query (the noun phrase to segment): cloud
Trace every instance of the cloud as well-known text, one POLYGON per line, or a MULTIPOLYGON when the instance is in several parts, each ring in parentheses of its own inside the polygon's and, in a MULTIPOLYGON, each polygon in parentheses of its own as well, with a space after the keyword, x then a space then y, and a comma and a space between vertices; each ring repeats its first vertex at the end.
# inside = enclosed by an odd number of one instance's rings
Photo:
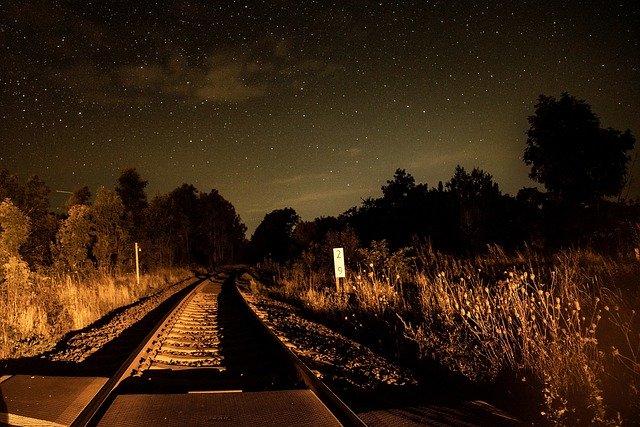
POLYGON ((342 205, 346 199, 350 199, 359 200, 361 196, 365 195, 367 191, 360 188, 352 187, 344 188, 330 189, 323 191, 319 191, 311 190, 303 192, 294 197, 275 198, 271 197, 269 203, 262 202, 254 205, 250 208, 245 210, 245 213, 251 215, 285 207, 292 207, 297 210, 305 210, 319 208, 325 209, 329 206, 336 204, 342 205))
POLYGON ((263 81, 266 73, 270 72, 270 67, 263 68, 254 61, 250 61, 247 57, 236 58, 225 54, 218 54, 211 57, 203 79, 197 83, 199 87, 195 91, 196 96, 201 99, 211 101, 222 101, 226 102, 241 101, 265 96, 273 90, 273 86, 263 81))
POLYGON ((203 6, 180 0, 171 6, 124 7, 116 9, 119 19, 106 20, 106 7, 93 10, 82 2, 60 4, 51 0, 44 0, 34 5, 28 3, 7 7, 7 15, 12 24, 7 32, 0 35, 0 39, 11 41, 12 48, 6 51, 7 60, 0 64, 0 73, 15 78, 26 76, 43 87, 68 98, 108 105, 144 104, 167 97, 201 102, 236 103, 288 92, 317 84, 337 71, 336 65, 310 53, 303 54, 294 39, 268 36, 250 48, 231 39, 221 39, 227 25, 220 16, 212 16, 210 6, 203 6), (213 33, 204 38, 199 27, 213 26, 213 33), (157 19, 165 20, 168 25, 158 28, 157 19), (137 25, 127 25, 134 20, 137 25))
POLYGON ((358 157, 362 152, 362 148, 358 147, 350 147, 345 150, 346 155, 350 157, 358 157))
POLYGON ((286 205, 297 206, 303 206, 327 201, 328 200, 334 200, 363 193, 361 188, 343 188, 341 189, 335 189, 324 191, 311 191, 292 198, 286 199, 282 202, 286 205))

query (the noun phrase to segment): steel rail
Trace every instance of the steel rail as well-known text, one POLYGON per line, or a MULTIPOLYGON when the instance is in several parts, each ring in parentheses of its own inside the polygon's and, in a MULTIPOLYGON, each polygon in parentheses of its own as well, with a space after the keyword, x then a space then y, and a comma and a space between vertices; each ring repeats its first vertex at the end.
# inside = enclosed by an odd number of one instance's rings
MULTIPOLYGON (((71 425, 77 427, 96 425, 108 410, 128 379, 144 374, 146 369, 151 369, 151 365, 159 362, 153 358, 167 339, 173 327, 193 312, 193 305, 201 301, 193 298, 207 283, 207 279, 212 280, 213 274, 196 281, 183 291, 184 295, 171 305, 167 312, 157 323, 115 373, 103 386, 83 410, 71 425), (193 300, 194 304, 188 305, 193 300)), ((243 273, 244 269, 225 270, 226 279, 224 284, 231 297, 239 302, 238 313, 256 326, 254 333, 260 334, 266 341, 282 352, 281 357, 289 362, 298 383, 303 384, 313 392, 327 409, 341 423, 346 426, 367 426, 364 422, 288 348, 252 309, 239 290, 238 285, 239 276, 243 273)), ((198 352, 200 341, 194 341, 192 349, 198 352)), ((204 366, 191 368, 197 370, 211 368, 204 366)), ((175 369, 181 369, 177 365, 175 369)))
POLYGON ((247 309, 269 334, 273 340, 279 344, 290 359, 304 382, 336 417, 344 426, 365 427, 368 425, 354 413, 349 406, 332 391, 323 381, 318 378, 304 362, 281 340, 277 336, 251 308, 236 285, 235 290, 244 303, 247 309))
POLYGON ((121 366, 106 382, 100 389, 94 397, 84 408, 71 425, 71 427, 82 427, 95 424, 96 418, 105 409, 105 404, 111 400, 118 385, 125 379, 130 376, 132 367, 136 366, 141 354, 147 349, 148 343, 152 341, 157 332, 168 322, 178 309, 186 303, 193 295, 198 286, 202 284, 208 277, 196 280, 185 289, 191 288, 186 295, 176 301, 158 323, 152 329, 121 366))

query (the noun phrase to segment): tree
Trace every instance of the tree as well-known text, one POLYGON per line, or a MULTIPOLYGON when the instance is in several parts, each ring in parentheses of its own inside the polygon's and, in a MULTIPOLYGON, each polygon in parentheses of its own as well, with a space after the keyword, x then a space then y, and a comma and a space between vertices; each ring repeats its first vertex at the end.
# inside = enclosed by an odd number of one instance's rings
POLYGON ((132 252, 130 238, 127 232, 127 227, 125 219, 124 207, 119 195, 115 192, 102 187, 97 192, 93 208, 93 215, 96 239, 93 251, 98 263, 98 267, 103 270, 110 273, 115 273, 123 267, 126 261, 132 258, 125 255, 132 252))
POLYGON ((508 220, 505 203, 506 199, 502 196, 497 183, 494 183, 492 175, 476 167, 469 173, 459 165, 455 168, 454 174, 450 181, 445 184, 452 198, 454 210, 451 214, 458 218, 458 230, 460 242, 465 250, 478 249, 489 243, 496 243, 503 240, 503 236, 508 220))
POLYGON ((474 168, 470 174, 464 168, 457 164, 454 174, 450 181, 446 183, 446 186, 453 195, 463 200, 473 200, 485 198, 494 198, 500 196, 500 191, 497 183, 494 183, 492 175, 478 168, 474 168))
POLYGON ((120 196, 124 210, 129 219, 130 233, 135 240, 140 240, 143 234, 141 229, 144 218, 144 212, 148 205, 145 189, 148 183, 147 181, 143 180, 135 168, 126 168, 121 172, 116 189, 116 193, 120 196))
POLYGON ((19 253, 19 249, 27 240, 31 226, 29 218, 7 198, 0 203, 0 286, 0 297, 15 299, 17 294, 26 289, 30 272, 27 263, 23 261, 19 253), (3 295, 6 291, 7 296, 3 295))
POLYGON ((173 253, 178 264, 185 265, 193 261, 192 259, 195 237, 195 231, 199 222, 198 211, 198 191, 192 184, 184 184, 169 193, 166 206, 165 207, 167 216, 169 220, 169 228, 172 238, 173 253))
POLYGON ((635 139, 629 130, 623 132, 610 128, 604 129, 600 127, 600 119, 591 111, 591 106, 582 100, 578 100, 565 92, 558 101, 552 96, 540 96, 535 107, 535 115, 528 117, 530 128, 527 132, 527 146, 524 153, 524 162, 531 167, 530 178, 544 185, 547 191, 554 199, 574 204, 594 202, 605 197, 619 195, 624 186, 627 175, 627 165, 630 158, 626 153, 634 147, 635 139))
POLYGON ((295 210, 291 208, 286 208, 275 210, 267 214, 256 229, 251 239, 251 246, 255 260, 262 260, 268 258, 280 262, 288 260, 292 257, 295 246, 294 243, 293 232, 300 219, 295 210))
POLYGON ((176 254, 174 246, 175 238, 172 228, 173 224, 170 207, 170 200, 168 195, 158 195, 151 200, 146 212, 146 219, 145 232, 146 238, 142 244, 141 261, 145 265, 153 267, 161 266, 166 267, 172 267, 174 263, 176 254))
POLYGON ((203 245, 200 249, 201 258, 205 258, 209 265, 213 266, 226 262, 236 261, 241 253, 245 240, 246 227, 241 221, 232 204, 221 196, 217 190, 212 189, 210 193, 201 193, 199 197, 200 222, 198 229, 199 239, 203 245))
POLYGON ((32 228, 26 242, 21 248, 21 253, 31 266, 49 264, 51 260, 50 245, 54 238, 57 230, 57 222, 53 214, 49 213, 49 204, 48 197, 50 190, 38 176, 31 176, 24 185, 16 175, 11 174, 5 169, 0 169, 0 201, 9 198, 16 207, 29 217, 32 228))
POLYGON ((65 207, 68 212, 73 206, 80 205, 90 205, 91 193, 87 185, 74 190, 65 203, 65 207))
POLYGON ((32 230, 22 250, 25 259, 31 266, 40 265, 50 265, 52 261, 51 248, 51 242, 54 241, 58 226, 58 222, 53 214, 49 211, 49 200, 50 188, 37 176, 32 176, 26 182, 24 187, 25 191, 25 195, 24 202, 19 206, 24 213, 29 216, 32 226, 32 230))
POLYGON ((63 268, 75 273, 82 273, 91 269, 92 267, 88 257, 93 236, 93 225, 91 219, 91 208, 83 204, 78 204, 70 207, 68 218, 63 221, 58 231, 54 251, 57 259, 56 264, 63 268))
POLYGON ((403 169, 398 168, 394 175, 393 180, 387 180, 387 186, 382 186, 383 198, 392 205, 400 203, 408 197, 415 188, 415 181, 414 177, 403 169))
POLYGON ((0 203, 0 263, 4 263, 11 257, 19 257, 19 248, 26 242, 31 229, 31 223, 28 217, 17 207, 13 203, 10 199, 6 199, 0 203))
POLYGON ((15 206, 21 206, 24 201, 25 195, 25 189, 17 175, 11 173, 6 169, 2 168, 0 171, 0 200, 10 199, 15 206))

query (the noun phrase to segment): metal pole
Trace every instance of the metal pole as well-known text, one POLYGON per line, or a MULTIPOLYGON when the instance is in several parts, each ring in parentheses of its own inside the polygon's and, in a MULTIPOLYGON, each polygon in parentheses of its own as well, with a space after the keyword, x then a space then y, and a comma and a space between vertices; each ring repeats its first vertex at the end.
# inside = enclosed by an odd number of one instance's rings
POLYGON ((135 242, 135 255, 136 267, 136 271, 137 285, 141 284, 140 283, 139 264, 139 254, 138 256, 139 249, 138 244, 139 243, 135 242))

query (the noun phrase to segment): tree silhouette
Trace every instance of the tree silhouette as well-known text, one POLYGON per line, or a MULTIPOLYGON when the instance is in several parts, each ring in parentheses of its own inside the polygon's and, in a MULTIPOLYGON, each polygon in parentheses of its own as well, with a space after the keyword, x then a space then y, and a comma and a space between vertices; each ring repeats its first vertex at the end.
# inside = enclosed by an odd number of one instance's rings
POLYGON ((56 259, 56 264, 61 270, 76 273, 85 273, 92 270, 92 264, 89 259, 89 253, 94 233, 91 215, 92 210, 89 206, 82 204, 77 204, 70 207, 69 211, 69 215, 61 224, 56 237, 56 243, 54 246, 54 252, 56 259))
POLYGON ((283 209, 275 210, 267 214, 255 230, 250 242, 254 259, 259 261, 264 259, 269 258, 275 261, 285 261, 291 258, 295 247, 293 235, 294 228, 298 223, 300 219, 296 212, 293 208, 285 208, 283 209))
POLYGON ((12 203, 28 216, 33 227, 27 238, 27 242, 21 247, 21 254, 31 267, 38 265, 48 265, 51 261, 50 243, 53 239, 57 231, 57 221, 54 216, 49 210, 49 202, 48 198, 50 190, 44 182, 37 176, 31 176, 25 183, 21 183, 17 175, 11 174, 5 169, 0 169, 0 200, 7 198, 11 199, 12 203))
POLYGON ((125 168, 118 179, 118 184, 115 191, 120 197, 126 214, 130 219, 129 223, 130 228, 129 232, 135 240, 140 240, 143 234, 141 229, 144 218, 144 212, 148 205, 145 188, 149 182, 143 180, 135 168, 125 168))
POLYGON ((415 188, 415 181, 414 177, 403 169, 398 168, 394 175, 393 180, 387 180, 387 185, 382 187, 383 198, 388 201, 392 205, 400 204, 407 199, 407 198, 415 188))
POLYGON ((625 183, 629 158, 626 152, 634 148, 635 139, 628 129, 623 133, 612 128, 602 129, 598 117, 593 113, 589 104, 582 100, 578 100, 565 92, 558 101, 552 96, 540 96, 535 107, 535 115, 528 117, 530 128, 527 132, 527 146, 524 153, 524 162, 531 167, 530 178, 544 185, 550 196, 556 200, 576 204, 593 202, 608 196, 614 196, 620 193, 625 183))
POLYGON ((31 229, 31 220, 8 198, 0 202, 0 265, 4 264, 11 257, 19 257, 19 248, 26 242, 31 229))
POLYGON ((491 174, 487 173, 480 169, 474 168, 470 174, 464 168, 459 165, 457 165, 453 176, 446 186, 453 195, 463 200, 470 200, 499 197, 501 193, 499 189, 498 184, 493 182, 493 178, 491 174))
POLYGON ((90 205, 91 193, 87 185, 74 190, 65 203, 65 207, 68 212, 73 206, 80 205, 90 205))
POLYGON ((132 259, 131 248, 132 244, 130 240, 123 203, 119 195, 114 191, 102 187, 98 189, 93 207, 93 216, 96 240, 93 251, 98 263, 98 267, 105 272, 112 274, 121 272, 126 262, 132 259))
POLYGON ((217 265, 227 262, 236 261, 241 255, 245 241, 246 226, 241 221, 232 204, 221 196, 217 190, 213 189, 208 193, 200 193, 198 201, 199 205, 199 224, 197 229, 200 246, 198 250, 202 262, 206 262, 211 266, 217 265))
POLYGON ((452 200, 454 208, 452 214, 458 221, 458 231, 461 244, 468 250, 478 249, 489 243, 503 242, 503 231, 507 223, 507 219, 504 215, 506 208, 506 198, 503 198, 497 183, 493 182, 492 175, 478 168, 474 168, 470 174, 458 164, 451 179, 446 185, 452 200))

